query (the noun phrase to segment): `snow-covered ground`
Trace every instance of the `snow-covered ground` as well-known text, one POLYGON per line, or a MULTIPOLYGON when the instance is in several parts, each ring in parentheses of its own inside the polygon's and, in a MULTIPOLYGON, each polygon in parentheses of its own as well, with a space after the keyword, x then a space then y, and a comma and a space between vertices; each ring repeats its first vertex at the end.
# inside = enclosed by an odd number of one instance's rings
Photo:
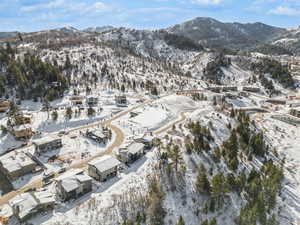
POLYGON ((299 146, 300 140, 300 134, 299 127, 295 126, 273 119, 269 116, 265 116, 256 119, 260 121, 258 124, 264 130, 269 140, 268 140, 277 150, 280 155, 285 157, 285 178, 281 197, 282 203, 282 214, 280 215, 281 221, 285 223, 292 222, 296 222, 300 220, 300 150, 299 146))
POLYGON ((75 201, 73 201, 68 204, 64 204, 56 209, 50 214, 32 219, 29 221, 35 225, 43 224, 44 225, 65 224, 84 225, 100 223, 100 224, 115 225, 120 218, 116 217, 121 215, 119 215, 111 208, 116 207, 115 203, 116 196, 121 196, 125 193, 129 193, 131 189, 134 190, 136 195, 142 194, 146 192, 147 185, 146 180, 146 176, 151 173, 151 171, 155 165, 156 156, 155 151, 148 153, 141 159, 135 163, 129 168, 125 170, 116 177, 104 183, 95 183, 94 185, 92 194, 88 194, 75 201))

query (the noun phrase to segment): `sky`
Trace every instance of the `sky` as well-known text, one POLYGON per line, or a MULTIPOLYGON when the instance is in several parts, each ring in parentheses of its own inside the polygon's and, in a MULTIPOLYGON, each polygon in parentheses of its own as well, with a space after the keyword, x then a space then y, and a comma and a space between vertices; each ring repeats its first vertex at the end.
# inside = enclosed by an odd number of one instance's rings
POLYGON ((28 32, 48 29, 52 29, 67 26, 72 26, 78 29, 82 29, 90 27, 109 25, 120 27, 120 26, 141 29, 157 29, 164 28, 187 21, 196 17, 210 17, 225 22, 261 22, 280 27, 298 27, 300 24, 300 0, 0 0, 0 31, 15 31, 28 32))

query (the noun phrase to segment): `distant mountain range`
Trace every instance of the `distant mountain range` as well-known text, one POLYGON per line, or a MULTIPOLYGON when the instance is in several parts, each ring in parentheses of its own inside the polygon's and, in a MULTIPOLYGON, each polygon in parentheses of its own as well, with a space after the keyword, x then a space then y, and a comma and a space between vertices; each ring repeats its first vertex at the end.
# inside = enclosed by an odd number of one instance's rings
POLYGON ((285 33, 286 30, 284 29, 271 26, 261 23, 251 23, 246 24, 236 23, 223 23, 214 19, 208 18, 198 18, 185 22, 185 23, 168 28, 167 30, 172 33, 185 36, 193 40, 209 46, 210 47, 227 47, 232 48, 248 47, 260 43, 271 41, 276 38, 285 33))
MULTIPOLYGON (((191 40, 200 45, 209 48, 221 48, 235 51, 239 50, 256 51, 268 54, 300 54, 300 28, 290 29, 276 27, 257 22, 258 23, 224 23, 211 18, 198 17, 192 20, 164 29, 159 30, 159 32, 165 32, 173 35, 185 37, 187 41, 191 40)), ((150 36, 157 37, 157 31, 140 30, 120 28, 116 28, 112 26, 103 26, 101 27, 91 27, 86 29, 80 30, 73 27, 64 27, 52 30, 58 33, 63 33, 63 35, 89 36, 93 35, 97 37, 101 36, 101 33, 114 32, 124 33, 124 29, 128 35, 133 36, 140 41, 143 37, 147 37, 147 42, 150 36), (149 33, 154 32, 154 35, 149 35, 149 33)), ((13 37, 17 35, 17 32, 0 32, 0 39, 4 39, 13 37)), ((115 35, 110 35, 104 38, 114 37, 113 38, 115 42, 115 35)), ((127 39, 126 35, 120 35, 120 38, 124 38, 127 39)), ((33 32, 38 34, 45 33, 45 31, 41 32, 33 32)), ((182 43, 183 39, 177 39, 182 43)))
POLYGON ((15 37, 18 33, 19 32, 0 32, 0 39, 10 38, 11 37, 15 37))
POLYGON ((83 31, 88 32, 99 32, 99 33, 107 31, 114 29, 114 27, 112 26, 102 26, 100 27, 91 27, 83 30, 83 31))

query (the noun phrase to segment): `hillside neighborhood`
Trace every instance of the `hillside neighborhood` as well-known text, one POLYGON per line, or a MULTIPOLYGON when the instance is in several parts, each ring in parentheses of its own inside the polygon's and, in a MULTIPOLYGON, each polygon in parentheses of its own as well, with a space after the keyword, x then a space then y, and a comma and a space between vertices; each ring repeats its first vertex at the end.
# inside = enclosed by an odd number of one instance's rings
POLYGON ((69 27, 8 36, 0 40, 0 224, 7 225, 147 225, 234 225, 300 225, 300 219, 300 58, 298 49, 289 47, 293 54, 273 54, 274 49, 283 48, 284 29, 254 24, 259 27, 264 26, 270 32, 259 37, 251 36, 253 30, 242 24, 223 23, 207 18, 197 18, 183 24, 162 30, 139 30, 123 28, 106 27, 98 31, 94 29, 79 30, 69 27), (208 24, 216 29, 211 32, 212 38, 191 31, 206 28, 208 24), (268 44, 270 53, 264 48, 259 49, 253 43, 268 44), (224 38, 229 29, 233 35, 232 39, 224 38), (213 38, 216 31, 221 38, 213 38), (223 45, 231 49, 219 48, 223 45))

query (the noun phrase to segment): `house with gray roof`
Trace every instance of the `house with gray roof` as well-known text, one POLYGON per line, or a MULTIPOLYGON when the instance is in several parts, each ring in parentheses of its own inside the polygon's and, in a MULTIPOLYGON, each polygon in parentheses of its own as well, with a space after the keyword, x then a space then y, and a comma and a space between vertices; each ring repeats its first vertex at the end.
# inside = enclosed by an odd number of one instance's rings
POLYGON ((88 174, 95 179, 102 182, 107 180, 108 179, 117 175, 118 170, 121 165, 121 162, 115 158, 111 156, 104 156, 91 161, 88 165, 88 174))
POLYGON ((62 199, 63 201, 67 201, 71 199, 75 199, 91 191, 92 189, 92 178, 84 173, 83 170, 79 169, 75 169, 71 170, 66 172, 66 173, 55 179, 56 183, 56 189, 58 194, 62 199))
POLYGON ((134 142, 125 148, 120 148, 117 154, 118 159, 124 163, 129 164, 127 163, 132 163, 139 159, 140 158, 145 154, 145 150, 146 148, 145 144, 136 142, 134 142))
MULTIPOLYGON (((6 175, 8 179, 12 181, 17 179, 20 177, 33 172, 35 171, 37 164, 27 155, 22 151, 20 150, 15 150, 17 151, 12 151, 0 157, 0 169, 2 173, 6 175)), ((27 149, 24 149, 24 151, 27 151, 28 147, 27 149)))
POLYGON ((40 212, 47 210, 53 209, 53 208, 55 204, 55 197, 51 192, 47 191, 44 191, 40 192, 28 192, 18 195, 9 201, 9 204, 12 209, 13 213, 18 219, 22 224, 33 216, 40 212))
POLYGON ((35 144, 36 150, 39 153, 48 151, 60 148, 63 146, 62 143, 62 139, 54 136, 46 136, 48 137, 41 138, 33 141, 34 146, 35 144))

